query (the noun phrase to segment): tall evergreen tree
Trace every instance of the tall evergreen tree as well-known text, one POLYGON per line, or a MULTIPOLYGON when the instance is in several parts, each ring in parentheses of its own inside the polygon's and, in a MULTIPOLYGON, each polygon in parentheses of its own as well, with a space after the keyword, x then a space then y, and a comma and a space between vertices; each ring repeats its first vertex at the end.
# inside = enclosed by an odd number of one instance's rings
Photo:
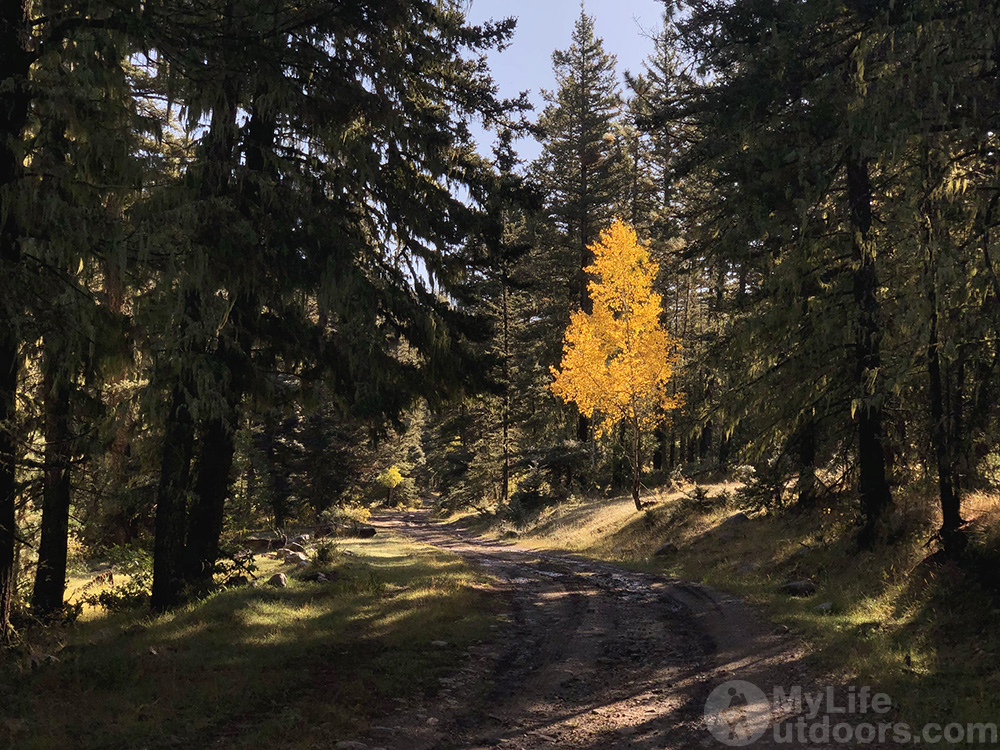
MULTIPOLYGON (((557 90, 543 93, 548 103, 537 123, 542 132, 542 153, 532 168, 532 173, 545 198, 547 215, 556 232, 546 243, 565 270, 561 277, 566 279, 568 302, 572 306, 590 313, 591 303, 587 290, 589 281, 585 269, 593 260, 589 247, 609 224, 621 200, 623 184, 615 141, 615 123, 621 113, 622 101, 616 74, 616 57, 605 52, 602 41, 595 33, 594 19, 582 9, 574 27, 571 46, 566 50, 554 52, 552 57, 557 90)), ((589 437, 588 418, 579 416, 576 437, 582 441, 589 437)), ((555 327, 557 337, 565 326, 570 309, 566 307, 555 327)))

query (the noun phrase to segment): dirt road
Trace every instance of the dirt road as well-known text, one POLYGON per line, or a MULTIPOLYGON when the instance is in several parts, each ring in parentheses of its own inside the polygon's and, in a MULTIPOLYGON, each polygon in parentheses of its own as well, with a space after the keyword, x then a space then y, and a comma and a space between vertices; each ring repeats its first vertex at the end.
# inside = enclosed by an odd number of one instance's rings
MULTIPOLYGON (((745 680, 770 692, 773 687, 811 684, 801 660, 802 650, 792 637, 777 633, 738 601, 702 587, 661 576, 628 572, 609 565, 487 542, 431 522, 426 512, 380 516, 375 523, 456 554, 494 575, 509 604, 509 616, 495 628, 495 637, 463 654, 464 666, 443 682, 439 695, 408 704, 370 733, 370 746, 396 749, 565 748, 583 750, 725 747, 706 727, 705 704, 713 690, 731 680, 745 680)), ((780 747, 769 729, 753 747, 780 747)), ((748 727, 735 724, 733 739, 748 727)))

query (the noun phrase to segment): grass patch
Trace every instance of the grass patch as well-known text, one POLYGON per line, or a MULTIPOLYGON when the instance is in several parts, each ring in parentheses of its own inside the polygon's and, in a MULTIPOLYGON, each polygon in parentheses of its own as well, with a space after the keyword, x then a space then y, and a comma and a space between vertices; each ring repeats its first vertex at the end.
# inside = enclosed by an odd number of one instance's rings
MULTIPOLYGON (((980 578, 952 565, 931 566, 924 562, 930 551, 924 545, 938 524, 933 501, 918 493, 899 496, 895 520, 898 541, 870 553, 858 553, 854 546, 853 510, 848 502, 808 513, 756 511, 735 530, 720 529, 721 522, 739 511, 734 502, 736 484, 706 485, 696 497, 693 488, 651 496, 647 509, 637 514, 630 497, 571 501, 545 510, 531 526, 522 530, 519 543, 535 548, 565 550, 643 570, 658 570, 689 580, 701 581, 759 606, 767 617, 802 636, 814 648, 810 660, 833 683, 876 686, 891 695, 903 718, 919 725, 927 721, 996 722, 995 696, 1000 685, 1000 633, 995 626, 1000 610, 995 594, 985 589, 980 578), (818 588, 813 596, 795 598, 778 592, 782 583, 808 577, 818 588), (677 547, 663 557, 653 557, 653 552, 668 541, 677 547), (829 612, 816 607, 831 602, 829 612)), ((973 519, 973 535, 980 550, 1000 548, 1000 511, 995 497, 977 494, 965 504, 965 516, 973 519)))
POLYGON ((364 731, 372 719, 388 711, 396 698, 437 692, 437 678, 452 670, 462 649, 485 636, 499 606, 488 579, 445 552, 382 532, 374 539, 342 542, 333 562, 322 567, 336 572, 331 583, 313 583, 297 580, 275 560, 259 559, 261 581, 278 569, 289 573, 289 588, 248 587, 223 591, 164 616, 152 617, 142 613, 103 614, 89 609, 74 626, 29 633, 21 647, 0 656, 0 746, 28 750, 72 748, 102 750, 185 747, 328 749, 337 739, 349 739, 364 731), (432 640, 448 641, 450 648, 433 648, 432 640))

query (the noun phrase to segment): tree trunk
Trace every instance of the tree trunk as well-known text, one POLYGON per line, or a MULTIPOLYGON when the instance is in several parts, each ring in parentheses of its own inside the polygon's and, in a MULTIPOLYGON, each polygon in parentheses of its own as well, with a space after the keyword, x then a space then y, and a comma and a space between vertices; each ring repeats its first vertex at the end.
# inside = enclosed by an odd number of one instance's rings
POLYGON ((60 612, 64 606, 71 486, 72 439, 70 431, 70 386, 59 371, 61 360, 58 348, 47 348, 43 380, 45 423, 44 428, 45 446, 43 502, 38 560, 32 598, 32 610, 44 617, 60 612))
POLYGON ((964 523, 960 513, 960 495, 955 478, 955 457, 946 415, 942 372, 940 360, 939 317, 937 298, 937 277, 933 248, 929 241, 928 246, 928 300, 930 307, 928 350, 928 369, 931 415, 933 424, 931 433, 937 467, 940 503, 943 522, 939 533, 946 555, 954 560, 960 558, 964 553, 967 542, 961 528, 964 523))
POLYGON ((508 266, 505 261, 503 266, 502 281, 502 333, 504 389, 502 403, 502 438, 501 493, 500 503, 506 506, 509 502, 510 464, 510 449, 509 432, 511 393, 510 352, 509 274, 508 266))
POLYGON ((190 511, 185 556, 185 580, 195 590, 203 593, 210 588, 218 557, 226 503, 230 495, 232 470, 235 453, 236 426, 240 421, 240 405, 249 383, 250 354, 256 318, 252 300, 240 294, 235 301, 229 316, 229 331, 220 332, 214 357, 220 370, 229 376, 229 382, 218 382, 217 387, 225 391, 223 414, 210 418, 200 429, 194 501, 190 511))
POLYGON ((30 3, 9 1, 0 6, 0 202, 5 208, 0 214, 0 342, 0 644, 7 641, 10 631, 10 613, 15 585, 16 515, 15 439, 16 391, 19 368, 19 343, 16 305, 6 285, 17 282, 16 268, 20 263, 20 229, 16 215, 18 184, 23 172, 23 159, 17 152, 27 120, 30 102, 28 78, 32 58, 25 47, 32 36, 29 20, 30 3))
POLYGON ((707 459, 710 452, 713 434, 712 422, 707 422, 700 432, 698 448, 698 458, 701 463, 707 459))
POLYGON ((653 453, 652 464, 654 472, 662 471, 667 448, 667 433, 664 423, 661 421, 654 430, 654 437, 656 448, 653 453))
POLYGON ((641 459, 640 452, 640 429, 637 421, 633 426, 632 435, 631 457, 633 466, 632 496, 637 511, 642 511, 642 506, 640 499, 641 459))
POLYGON ((794 438, 795 442, 794 448, 798 466, 798 476, 796 484, 797 498, 798 509, 809 511, 814 507, 817 499, 816 460, 817 443, 816 422, 811 418, 800 426, 794 438))
POLYGON ((880 536, 885 519, 892 506, 892 498, 886 475, 885 441, 883 431, 883 400, 879 398, 881 387, 879 382, 881 325, 879 304, 877 296, 878 281, 876 272, 874 243, 869 235, 872 220, 871 209, 872 200, 868 162, 851 155, 847 162, 847 189, 852 229, 853 289, 856 317, 856 334, 855 391, 858 398, 856 411, 859 467, 859 501, 864 523, 858 540, 862 548, 871 548, 880 536))
POLYGON ((16 390, 18 371, 18 347, 12 334, 7 330, 0 334, 0 644, 7 642, 10 631, 10 613, 15 584, 16 496, 15 471, 15 444, 12 424, 16 416, 16 390))
POLYGON ((197 474, 193 501, 187 520, 188 525, 185 549, 185 583, 195 591, 203 593, 210 589, 219 552, 226 500, 229 494, 231 473, 235 452, 235 434, 225 418, 218 417, 210 420, 201 430, 198 443, 197 474))
POLYGON ((731 447, 730 438, 724 435, 719 440, 718 456, 719 468, 723 470, 728 468, 731 447))
POLYGON ((152 606, 155 611, 164 611, 180 603, 184 586, 184 556, 188 493, 190 488, 191 463, 194 451, 194 429, 184 389, 179 383, 173 391, 163 439, 161 473, 156 502, 153 573, 152 606))

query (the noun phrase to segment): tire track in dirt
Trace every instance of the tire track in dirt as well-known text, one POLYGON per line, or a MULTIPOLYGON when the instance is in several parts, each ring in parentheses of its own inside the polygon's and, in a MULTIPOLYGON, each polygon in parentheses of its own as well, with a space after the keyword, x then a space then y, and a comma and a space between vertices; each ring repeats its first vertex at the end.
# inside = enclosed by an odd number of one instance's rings
MULTIPOLYGON (((374 523, 455 554, 490 573, 508 604, 508 613, 489 640, 468 650, 465 665, 444 681, 439 695, 412 701, 371 731, 371 745, 394 750, 459 750, 565 748, 572 750, 657 750, 674 748, 725 747, 708 733, 702 714, 710 691, 729 680, 742 679, 760 686, 769 694, 773 686, 811 685, 802 661, 803 649, 793 638, 775 632, 738 601, 699 585, 657 575, 628 572, 612 565, 561 554, 535 551, 477 538, 432 522, 427 511, 378 516, 374 523)), ((770 731, 754 747, 787 747, 771 743, 770 731)))

